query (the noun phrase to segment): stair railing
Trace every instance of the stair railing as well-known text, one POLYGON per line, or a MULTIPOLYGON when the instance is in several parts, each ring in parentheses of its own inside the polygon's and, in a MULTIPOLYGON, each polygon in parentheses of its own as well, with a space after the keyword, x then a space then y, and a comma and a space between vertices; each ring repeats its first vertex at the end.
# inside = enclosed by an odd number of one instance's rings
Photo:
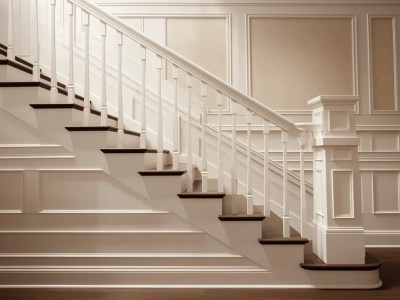
MULTIPOLYGON (((218 192, 224 192, 224 171, 231 172, 230 189, 232 193, 237 193, 236 130, 236 115, 239 108, 246 111, 247 138, 246 183, 247 214, 253 214, 253 189, 252 178, 253 170, 252 131, 253 119, 256 115, 263 119, 264 151, 264 188, 263 213, 268 217, 270 213, 270 182, 269 159, 269 129, 272 124, 281 129, 282 141, 282 184, 283 190, 282 203, 283 237, 290 237, 290 216, 288 192, 288 180, 287 149, 288 137, 296 138, 302 141, 306 131, 299 127, 291 121, 250 96, 246 95, 199 66, 191 62, 172 50, 154 41, 142 33, 134 29, 119 19, 105 12, 93 3, 83 0, 67 0, 67 7, 69 38, 68 73, 68 102, 73 102, 75 97, 74 60, 74 47, 73 34, 76 8, 82 9, 82 23, 84 34, 84 105, 82 122, 84 126, 89 125, 90 105, 90 48, 89 38, 92 24, 91 19, 95 18, 99 20, 102 27, 100 31, 102 43, 102 59, 101 125, 105 126, 107 117, 106 79, 106 54, 107 34, 110 29, 117 32, 118 61, 117 65, 118 79, 117 89, 118 101, 118 147, 123 147, 124 115, 122 96, 122 51, 124 39, 129 39, 139 44, 142 50, 141 61, 142 73, 141 83, 142 87, 141 128, 140 147, 145 148, 147 144, 146 139, 147 132, 146 119, 146 71, 149 67, 147 60, 149 52, 154 53, 158 60, 157 67, 157 98, 158 102, 157 115, 157 169, 161 170, 163 166, 163 127, 162 72, 167 62, 173 65, 174 96, 173 137, 173 168, 178 168, 178 102, 177 104, 179 69, 186 73, 187 109, 186 113, 187 127, 187 133, 186 140, 188 148, 187 159, 187 170, 189 178, 186 188, 189 192, 193 190, 193 180, 192 165, 193 161, 192 146, 192 114, 191 110, 193 81, 198 80, 201 85, 200 99, 202 99, 201 126, 202 145, 200 170, 202 175, 202 191, 207 193, 208 165, 206 149, 207 114, 206 101, 209 89, 214 89, 217 93, 218 119, 218 151, 217 158, 218 192), (222 108, 224 99, 230 99, 232 106, 232 141, 231 150, 232 160, 230 166, 224 166, 222 123, 222 108)), ((51 63, 51 102, 57 103, 56 24, 56 0, 50 0, 51 22, 51 41, 50 45, 51 63)), ((305 224, 307 218, 305 214, 305 207, 304 146, 302 142, 300 156, 300 167, 301 223, 305 224)), ((34 0, 34 18, 36 26, 33 31, 34 37, 34 53, 33 58, 36 69, 33 73, 33 80, 38 81, 39 49, 37 0, 34 0)), ((13 1, 9 0, 8 45, 8 59, 14 59, 12 30, 13 22, 13 1)))

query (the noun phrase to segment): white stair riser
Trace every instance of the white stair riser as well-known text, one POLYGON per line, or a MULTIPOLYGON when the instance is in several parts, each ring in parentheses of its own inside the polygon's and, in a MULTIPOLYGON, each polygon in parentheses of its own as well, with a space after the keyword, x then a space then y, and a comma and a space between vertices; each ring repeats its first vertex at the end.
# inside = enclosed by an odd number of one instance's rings
POLYGON ((0 82, 6 82, 27 81, 32 81, 32 75, 29 74, 25 72, 19 70, 13 67, 6 65, 0 65, 0 82))
POLYGON ((82 257, 61 257, 54 257, 44 254, 40 257, 25 256, 17 257, 0 257, 0 265, 4 267, 9 266, 33 267, 34 266, 61 266, 59 267, 68 266, 73 267, 80 266, 117 267, 140 266, 157 267, 174 266, 178 267, 185 266, 191 266, 204 267, 217 266, 258 267, 246 258, 239 256, 220 255, 216 254, 214 257, 211 253, 208 257, 192 254, 183 254, 181 257, 177 256, 169 256, 161 253, 152 255, 134 257, 134 254, 125 254, 132 257, 126 257, 115 255, 101 256, 95 257, 94 255, 82 257))
POLYGON ((135 233, 119 232, 114 232, 107 233, 105 232, 87 233, 72 232, 64 233, 60 232, 34 233, 0 233, 0 253, 103 253, 192 253, 230 253, 229 249, 203 233, 191 232, 186 233, 178 232, 165 233, 159 232, 139 232, 135 233))

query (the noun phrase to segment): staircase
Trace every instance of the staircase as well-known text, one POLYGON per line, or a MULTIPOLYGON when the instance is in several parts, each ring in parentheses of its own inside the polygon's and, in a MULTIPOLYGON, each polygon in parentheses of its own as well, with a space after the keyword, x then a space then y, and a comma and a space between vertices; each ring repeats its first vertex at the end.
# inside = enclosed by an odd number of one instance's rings
MULTIPOLYGON (((55 1, 50 1, 52 16, 51 73, 49 78, 40 69, 39 50, 35 52, 31 63, 14 55, 11 30, 8 46, 0 45, 0 116, 2 125, 0 131, 0 214, 0 287, 245 287, 376 288, 381 285, 377 262, 355 263, 325 263, 312 253, 308 236, 306 184, 303 171, 299 176, 301 222, 291 221, 289 178, 297 177, 287 168, 286 147, 289 135, 306 143, 307 131, 195 65, 138 32, 86 1, 70 1, 68 6, 69 28, 73 28, 72 17, 77 8, 81 10, 85 37, 85 60, 83 88, 81 96, 74 78, 74 47, 71 29, 69 37, 67 84, 58 82, 56 64, 55 1), (92 99, 89 88, 89 19, 100 19, 104 55, 107 29, 117 30, 118 80, 116 90, 117 104, 115 117, 110 114, 105 89, 100 104, 92 99), (132 127, 126 125, 122 87, 122 44, 129 37, 141 46, 142 79, 137 82, 140 89, 141 120, 132 120, 132 127), (235 158, 238 152, 235 129, 232 125, 232 160, 228 166, 224 158, 227 141, 221 130, 223 97, 229 99, 246 114, 247 130, 245 192, 238 187, 240 176, 235 158), (254 150, 251 143, 251 123, 255 113, 263 119, 264 129, 263 184, 263 198, 261 203, 253 196, 254 150), (201 82, 201 99, 207 98, 207 88, 216 89, 219 96, 219 127, 206 124, 207 111, 203 100, 199 111, 192 111, 192 103, 200 101, 192 94, 193 78, 201 82), (273 166, 268 157, 268 134, 270 125, 282 129, 283 161, 282 166, 273 166), (270 204, 270 170, 278 167, 282 181, 282 210, 277 210, 270 204), (178 148, 178 114, 186 114, 186 156, 178 148), (162 93, 166 85, 161 76, 165 60, 173 64, 173 93, 162 93), (149 54, 155 54, 156 94, 152 95, 151 82, 146 81, 146 72, 151 75, 149 54), (183 93, 178 87, 178 68, 186 72, 187 90, 183 93), (154 96, 157 100, 156 118, 148 117, 149 108, 146 104, 154 96), (172 95, 173 108, 172 118, 166 114, 164 101, 172 95), (165 135, 166 118, 173 124, 172 144, 165 135), (179 105, 179 93, 187 97, 187 108, 184 112, 179 105), (206 138, 217 143, 215 154, 206 145, 206 138), (198 152, 193 145, 198 137, 200 142, 198 152)), ((106 61, 102 55, 102 86, 106 87, 106 61)), ((236 109, 232 114, 232 124, 236 124, 236 109)), ((9 27, 14 22, 10 16, 9 27)), ((12 0, 8 5, 12 12, 12 0)))

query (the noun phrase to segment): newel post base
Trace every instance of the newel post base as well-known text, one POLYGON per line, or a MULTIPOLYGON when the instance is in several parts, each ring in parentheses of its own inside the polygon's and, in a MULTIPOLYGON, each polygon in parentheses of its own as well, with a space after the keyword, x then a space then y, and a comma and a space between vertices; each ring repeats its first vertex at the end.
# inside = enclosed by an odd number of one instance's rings
POLYGON ((329 264, 365 264, 365 241, 361 207, 361 194, 358 153, 359 138, 356 133, 355 126, 354 107, 358 99, 358 96, 319 96, 307 102, 313 108, 313 123, 317 125, 313 133, 313 177, 314 197, 313 220, 313 251, 325 262, 329 264))

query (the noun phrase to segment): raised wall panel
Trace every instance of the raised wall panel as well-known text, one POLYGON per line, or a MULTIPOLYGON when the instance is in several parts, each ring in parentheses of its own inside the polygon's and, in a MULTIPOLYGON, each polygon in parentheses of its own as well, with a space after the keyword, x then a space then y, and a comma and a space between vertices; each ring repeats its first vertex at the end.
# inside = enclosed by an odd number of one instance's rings
POLYGON ((327 18, 319 17, 294 17, 251 16, 249 20, 249 51, 250 57, 249 64, 250 70, 251 94, 258 100, 275 109, 284 110, 310 110, 306 101, 319 95, 353 95, 353 57, 352 34, 352 18, 331 17, 327 18))
POLYGON ((152 209, 140 200, 135 202, 135 199, 125 187, 102 172, 98 171, 76 170, 78 171, 42 171, 40 174, 39 195, 41 211, 89 211, 98 210, 102 211, 107 210, 111 211, 128 209, 126 210, 131 210, 152 209))
POLYGON ((354 202, 353 179, 353 171, 338 171, 332 170, 332 177, 333 205, 332 203, 333 211, 333 218, 354 218, 354 202))
POLYGON ((343 111, 329 111, 329 130, 332 131, 349 131, 350 129, 350 125, 349 123, 350 119, 349 112, 343 111))
POLYGON ((371 77, 371 87, 372 109, 374 111, 393 111, 397 109, 396 100, 395 68, 394 43, 394 19, 391 17, 372 17, 370 20, 370 43, 371 77))
POLYGON ((390 132, 388 133, 384 132, 380 132, 378 133, 374 133, 372 137, 372 151, 383 151, 381 152, 388 151, 399 151, 399 134, 396 132, 390 132))
POLYGON ((384 212, 400 212, 399 203, 399 171, 375 171, 373 175, 373 199, 374 211, 375 213, 384 212))
POLYGON ((15 212, 22 212, 23 208, 23 203, 24 191, 23 186, 24 182, 23 177, 23 171, 0 171, 0 191, 1 195, 0 200, 0 213, 15 212))
MULTIPOLYGON (((229 30, 226 17, 166 17, 166 42, 167 46, 210 72, 225 81, 229 81, 229 66, 228 62, 229 56, 228 34, 229 30)), ((207 100, 209 108, 216 109, 216 91, 209 87, 207 100)), ((186 91, 186 72, 180 71, 178 85, 186 91)), ((200 94, 200 83, 197 79, 193 78, 193 95, 198 98, 200 94)), ((168 64, 167 71, 167 78, 172 79, 172 67, 168 64)))

